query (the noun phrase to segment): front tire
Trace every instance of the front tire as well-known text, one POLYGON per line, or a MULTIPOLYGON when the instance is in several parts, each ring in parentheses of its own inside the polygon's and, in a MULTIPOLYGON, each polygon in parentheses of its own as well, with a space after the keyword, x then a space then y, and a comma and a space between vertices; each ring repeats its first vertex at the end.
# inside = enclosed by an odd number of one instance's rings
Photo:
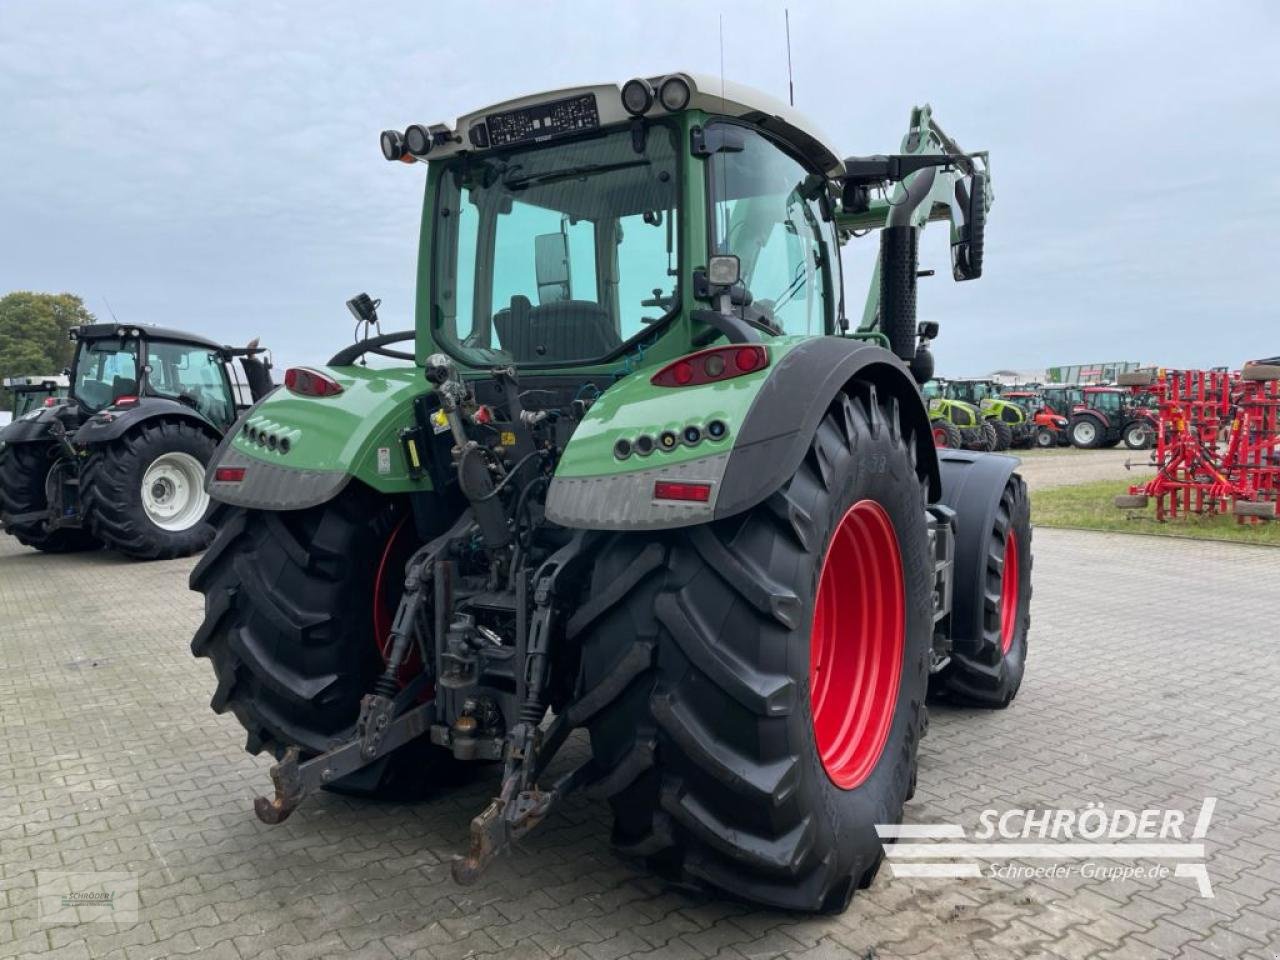
MULTIPOLYGON (((48 510, 49 502, 48 485, 59 455, 57 448, 49 443, 29 443, 7 444, 0 452, 0 512, 14 516, 48 510)), ((85 528, 61 527, 50 530, 45 520, 8 525, 7 532, 24 545, 48 553, 67 553, 96 549, 101 545, 85 528)))
POLYGON ((1024 674, 1030 618, 1032 550, 1032 533, 1029 498, 1024 480, 1016 473, 1006 482, 977 571, 957 571, 956 589, 969 589, 969 608, 980 612, 979 628, 974 636, 956 636, 949 664, 931 679, 931 690, 961 705, 997 708, 1007 707, 1017 694, 1024 674))
MULTIPOLYGON (((193 655, 210 659, 218 682, 210 705, 218 714, 232 712, 247 732, 246 750, 254 755, 267 750, 279 759, 291 744, 300 747, 304 759, 329 749, 333 738, 347 735, 358 717, 360 702, 384 668, 374 626, 394 611, 394 597, 378 612, 385 585, 403 582, 403 562, 412 528, 405 505, 353 483, 333 501, 305 511, 271 512, 226 508, 216 540, 191 573, 190 587, 205 596, 205 618, 190 645, 193 655)), ((417 796, 429 788, 432 775, 441 770, 442 751, 421 737, 333 785, 342 792, 384 796, 417 796)))
POLYGON ((842 394, 819 426, 803 464, 780 491, 747 513, 703 526, 649 536, 617 535, 604 546, 595 568, 592 596, 610 598, 584 632, 581 690, 599 689, 639 652, 648 662, 618 698, 589 721, 598 794, 609 797, 615 814, 614 843, 675 879, 694 879, 760 905, 807 911, 842 911, 855 889, 870 885, 883 855, 875 824, 898 823, 915 782, 917 745, 922 734, 931 638, 931 583, 924 484, 916 469, 913 440, 901 434, 896 401, 880 401, 867 385, 857 385, 857 398, 842 394), (868 735, 841 739, 842 721, 868 735), (872 694, 854 697, 857 681, 872 694))
POLYGON ((963 436, 961 432, 955 425, 944 419, 936 419, 931 422, 931 432, 935 447, 944 448, 961 449, 963 445, 963 436))
POLYGON ((1057 433, 1044 426, 1036 427, 1034 438, 1034 445, 1040 449, 1051 449, 1058 445, 1057 433))
POLYGON ((1144 421, 1136 421, 1126 426, 1123 437, 1124 445, 1131 450, 1141 450, 1148 449, 1153 445, 1154 437, 1154 431, 1151 425, 1144 421))
POLYGON ((212 503, 203 488, 203 473, 217 446, 213 437, 190 423, 178 421, 150 421, 112 442, 92 448, 81 477, 85 518, 92 532, 111 549, 136 559, 157 560, 188 556, 204 549, 213 540, 214 530, 208 520, 212 503))
POLYGON ((996 451, 1004 451, 1011 448, 1013 441, 1013 437, 1012 430, 1009 425, 999 420, 993 419, 986 422, 992 427, 994 435, 994 445, 992 449, 996 451))

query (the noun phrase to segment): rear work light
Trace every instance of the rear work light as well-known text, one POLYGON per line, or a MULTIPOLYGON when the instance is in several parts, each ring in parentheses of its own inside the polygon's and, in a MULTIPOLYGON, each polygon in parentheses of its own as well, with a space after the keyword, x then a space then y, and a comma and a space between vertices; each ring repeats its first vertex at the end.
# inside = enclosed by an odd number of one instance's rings
POLYGON ((693 502, 709 502, 712 484, 706 483, 671 481, 656 481, 654 487, 654 498, 660 500, 669 500, 693 502))
POLYGON ((242 467, 216 467, 214 473, 214 482, 221 482, 238 483, 244 480, 246 473, 246 468, 242 467))
POLYGON ((662 368, 650 379, 653 386, 670 387, 694 386, 722 381, 752 373, 765 368, 769 363, 769 352, 761 345, 731 345, 711 348, 679 359, 662 368))
POLYGON ((330 377, 318 371, 301 367, 293 367, 286 371, 284 381, 285 387, 291 392, 302 396, 321 397, 335 396, 343 392, 343 387, 330 377))

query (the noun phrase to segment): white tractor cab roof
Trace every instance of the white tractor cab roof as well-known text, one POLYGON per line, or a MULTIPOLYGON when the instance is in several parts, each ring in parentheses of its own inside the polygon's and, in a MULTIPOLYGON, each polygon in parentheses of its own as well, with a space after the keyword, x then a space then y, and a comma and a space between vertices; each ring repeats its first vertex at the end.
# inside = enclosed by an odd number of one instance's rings
POLYGON ((688 109, 750 121, 782 138, 833 179, 844 172, 842 161, 818 126, 788 105, 753 88, 706 75, 681 72, 631 80, 623 84, 609 83, 565 88, 512 99, 462 115, 452 124, 411 125, 402 135, 395 131, 385 131, 382 144, 387 159, 430 160, 466 151, 481 151, 547 140, 587 130, 624 123, 636 117, 660 117, 688 109), (628 87, 628 99, 632 110, 623 101, 628 87))
POLYGON ((8 378, 0 382, 0 386, 11 389, 15 388, 30 387, 38 388, 47 386, 65 388, 69 387, 69 378, 62 374, 42 376, 27 376, 8 378))

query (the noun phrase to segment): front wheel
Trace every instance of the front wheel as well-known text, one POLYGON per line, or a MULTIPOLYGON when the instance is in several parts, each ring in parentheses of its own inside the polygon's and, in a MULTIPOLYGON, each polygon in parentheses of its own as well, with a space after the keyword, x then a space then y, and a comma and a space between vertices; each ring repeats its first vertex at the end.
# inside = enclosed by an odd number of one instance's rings
POLYGON ((1123 437, 1124 445, 1131 450, 1140 450, 1149 449, 1153 443, 1153 431, 1150 424, 1143 421, 1137 421, 1126 426, 1123 437))
POLYGON ((1042 449, 1050 449, 1056 446, 1058 442, 1056 432, 1044 426, 1039 426, 1034 435, 1034 443, 1037 448, 1042 449))
POLYGON ((953 617, 962 609, 976 614, 973 635, 955 637, 949 664, 931 679, 931 689, 956 703, 973 706, 1004 708, 1016 697, 1024 673, 1030 617, 1032 555, 1030 505, 1024 480, 1016 473, 1006 482, 976 568, 956 571, 955 590, 966 590, 966 596, 957 598, 953 617))
POLYGON ((592 596, 612 597, 584 632, 580 691, 617 687, 621 670, 640 656, 642 664, 617 698, 589 721, 597 793, 609 797, 614 813, 614 843, 676 879, 695 879, 755 903, 803 911, 841 911, 856 889, 869 885, 883 857, 876 823, 898 823, 915 781, 917 744, 923 732, 931 633, 931 575, 924 482, 916 470, 913 439, 901 433, 896 403, 880 399, 868 385, 859 385, 854 397, 842 394, 813 435, 811 452, 781 491, 741 516, 658 535, 620 535, 605 543, 595 568, 592 596))
POLYGON ((1000 420, 992 419, 986 422, 991 426, 994 437, 994 444, 991 449, 998 451, 1004 451, 1011 448, 1013 441, 1012 427, 1000 420))
MULTIPOLYGON (((48 510, 53 485, 58 482, 61 470, 75 467, 70 461, 60 460, 58 448, 51 444, 35 442, 30 443, 7 444, 0 452, 0 513, 12 516, 40 513, 48 510)), ((75 527, 59 527, 51 529, 46 518, 8 523, 6 530, 24 545, 49 553, 66 553, 95 549, 101 545, 87 530, 75 527)))
POLYGON ((208 521, 211 502, 203 487, 203 474, 217 444, 212 436, 188 422, 151 421, 114 441, 93 448, 83 470, 81 482, 86 520, 94 534, 110 548, 137 559, 171 559, 197 553, 210 543, 215 532, 208 521))
POLYGON ((935 447, 944 448, 960 449, 963 445, 963 436, 960 430, 952 423, 943 419, 936 419, 931 422, 931 433, 935 447))

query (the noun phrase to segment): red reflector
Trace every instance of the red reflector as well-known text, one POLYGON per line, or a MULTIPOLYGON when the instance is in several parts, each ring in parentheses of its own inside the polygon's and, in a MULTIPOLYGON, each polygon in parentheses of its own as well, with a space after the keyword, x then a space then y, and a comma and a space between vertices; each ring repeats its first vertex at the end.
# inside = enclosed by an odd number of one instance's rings
POLYGON ((299 395, 317 397, 335 396, 343 392, 343 387, 326 374, 307 368, 296 367, 286 370, 284 382, 287 390, 299 395))
POLYGON ((763 348, 757 347, 744 347, 738 349, 735 354, 735 361, 739 369, 744 372, 751 372, 764 366, 767 361, 763 348))
POLYGON ((650 380, 654 386, 670 387, 695 386, 729 379, 758 371, 769 365, 769 353, 763 345, 747 345, 715 347, 692 354, 672 362, 657 372, 650 380))
POLYGON ((214 481, 236 483, 244 481, 246 473, 246 468, 242 467, 216 467, 214 474, 214 481))
POLYGON ((48 407, 54 407, 58 402, 58 398, 51 396, 44 399, 43 406, 48 407))
POLYGON ((654 499, 700 502, 708 502, 710 497, 711 485, 707 483, 699 483, 672 481, 656 481, 654 488, 654 499))
POLYGON ((138 397, 131 395, 122 395, 114 399, 113 404, 115 406, 132 406, 138 404, 138 397))

